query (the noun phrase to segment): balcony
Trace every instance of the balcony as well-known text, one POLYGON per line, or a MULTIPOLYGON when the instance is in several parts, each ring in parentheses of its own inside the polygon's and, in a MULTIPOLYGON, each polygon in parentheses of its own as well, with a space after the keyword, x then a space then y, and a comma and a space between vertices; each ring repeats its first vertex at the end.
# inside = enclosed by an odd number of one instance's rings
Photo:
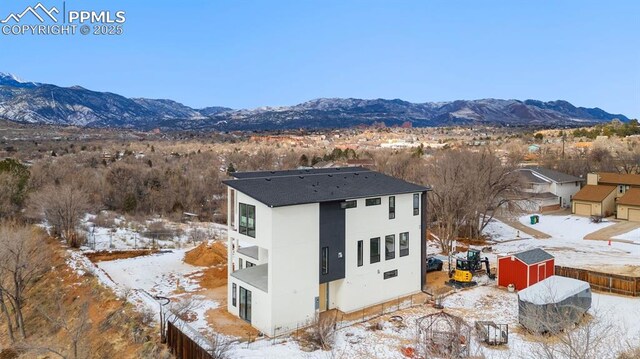
POLYGON ((238 280, 258 289, 268 293, 268 264, 259 265, 238 270, 230 274, 230 276, 238 280))

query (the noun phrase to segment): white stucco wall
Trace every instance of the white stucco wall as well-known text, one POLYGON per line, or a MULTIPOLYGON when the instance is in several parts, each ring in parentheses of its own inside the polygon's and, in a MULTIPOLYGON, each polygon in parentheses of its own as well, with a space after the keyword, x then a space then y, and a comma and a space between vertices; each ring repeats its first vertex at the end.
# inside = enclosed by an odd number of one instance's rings
POLYGON ((382 196, 382 205, 365 207, 365 199, 357 199, 357 208, 346 209, 346 275, 344 280, 333 282, 330 287, 329 304, 330 308, 337 308, 345 312, 349 312, 420 291, 421 272, 420 235, 421 215, 413 216, 413 194, 396 195, 396 219, 389 219, 388 210, 388 196, 382 196), (370 238, 380 237, 381 257, 378 263, 370 264, 370 238), (385 261, 385 235, 395 234, 395 258, 385 261), (400 232, 409 232, 409 256, 400 257, 399 242, 399 236, 400 232), (363 266, 357 267, 357 244, 358 240, 363 240, 364 248, 363 266), (394 270, 398 270, 398 276, 384 281, 383 272, 394 270))
POLYGON ((319 203, 273 208, 272 213, 272 244, 269 253, 269 286, 272 297, 273 326, 278 332, 282 332, 296 329, 296 325, 312 319, 315 315, 315 299, 319 294, 319 203))
POLYGON ((569 182, 567 183, 553 183, 551 186, 551 192, 558 196, 562 198, 562 202, 561 207, 571 207, 571 200, 572 196, 576 194, 580 189, 580 184, 575 182, 569 182))

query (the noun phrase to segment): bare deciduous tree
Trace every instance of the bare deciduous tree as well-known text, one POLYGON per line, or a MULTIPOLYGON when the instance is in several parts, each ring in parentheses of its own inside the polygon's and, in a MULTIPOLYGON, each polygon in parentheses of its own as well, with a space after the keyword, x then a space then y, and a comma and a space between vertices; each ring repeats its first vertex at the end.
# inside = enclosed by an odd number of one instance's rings
POLYGON ((35 209, 38 214, 50 224, 55 234, 59 234, 71 247, 78 247, 82 244, 76 232, 77 227, 81 218, 86 212, 88 208, 88 199, 86 194, 82 189, 70 184, 64 184, 57 186, 53 185, 47 186, 34 194, 30 199, 30 206, 35 209))
MULTIPOLYGON (((14 323, 23 339, 27 337, 22 309, 25 304, 27 291, 37 279, 41 275, 47 270, 49 261, 49 251, 42 244, 42 236, 29 227, 10 223, 2 223, 0 227, 0 273, 4 278, 0 283, 0 290, 9 303, 14 315, 14 323)), ((6 318, 10 326, 10 319, 6 318)))

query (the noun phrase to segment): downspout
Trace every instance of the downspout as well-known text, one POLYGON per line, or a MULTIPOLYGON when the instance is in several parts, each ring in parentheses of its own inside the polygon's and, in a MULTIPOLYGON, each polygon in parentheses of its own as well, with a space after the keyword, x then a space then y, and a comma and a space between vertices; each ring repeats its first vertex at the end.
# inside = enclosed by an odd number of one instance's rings
POLYGON ((432 189, 428 187, 427 189, 421 193, 421 276, 421 280, 420 287, 422 292, 432 297, 434 295, 425 289, 426 285, 427 256, 427 242, 428 220, 427 204, 428 200, 427 197, 427 193, 432 189))

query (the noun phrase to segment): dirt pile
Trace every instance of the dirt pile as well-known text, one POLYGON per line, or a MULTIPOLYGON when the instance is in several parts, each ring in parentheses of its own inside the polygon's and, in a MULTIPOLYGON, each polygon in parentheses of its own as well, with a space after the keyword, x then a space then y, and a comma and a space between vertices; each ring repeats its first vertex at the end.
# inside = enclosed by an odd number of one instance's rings
POLYGON ((227 280, 228 276, 227 271, 227 265, 220 265, 220 266, 208 268, 202 271, 202 275, 198 275, 196 279, 202 288, 209 289, 213 289, 218 288, 227 284, 227 280))
POLYGON ((221 241, 217 241, 210 244, 206 242, 187 252, 184 258, 184 262, 196 266, 219 266, 227 263, 227 248, 221 241))

